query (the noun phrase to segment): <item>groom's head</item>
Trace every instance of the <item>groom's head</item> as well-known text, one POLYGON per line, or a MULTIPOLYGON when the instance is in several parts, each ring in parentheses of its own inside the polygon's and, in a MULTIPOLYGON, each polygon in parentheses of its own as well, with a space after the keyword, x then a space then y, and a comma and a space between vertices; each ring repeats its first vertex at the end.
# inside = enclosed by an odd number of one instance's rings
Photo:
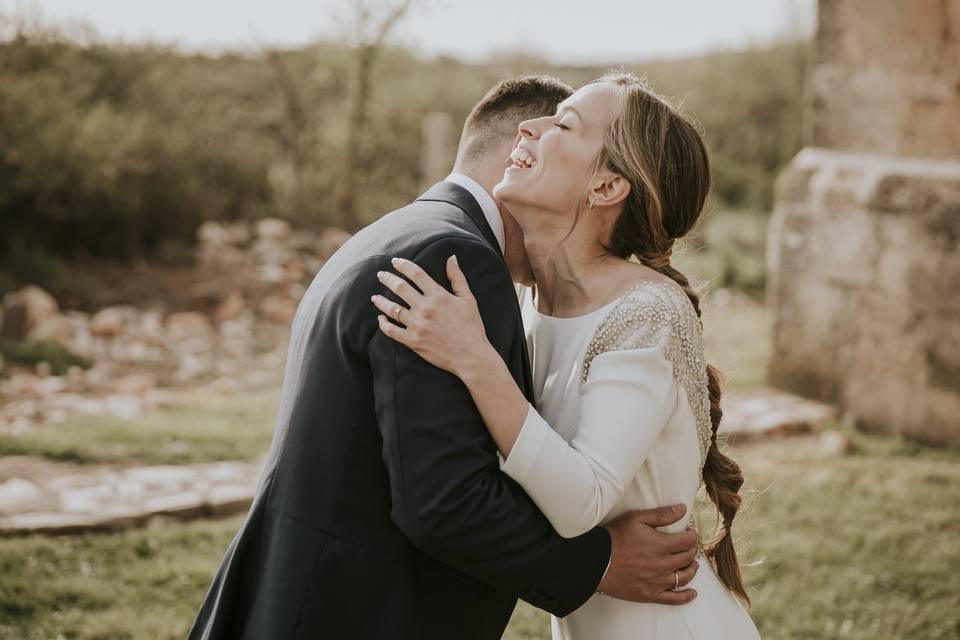
MULTIPOLYGON (((489 194, 500 181, 506 168, 506 163, 516 139, 521 122, 554 114, 558 104, 574 93, 572 88, 556 78, 545 75, 525 75, 502 81, 492 88, 472 109, 465 122, 459 145, 454 171, 474 178, 489 194)), ((533 275, 524 245, 523 233, 510 213, 498 203, 503 221, 505 238, 504 259, 515 281, 528 285, 533 283, 533 275)))
POLYGON ((455 171, 470 175, 489 191, 499 182, 518 132, 519 124, 526 120, 554 114, 558 104, 571 95, 573 91, 571 87, 554 77, 546 75, 524 75, 502 81, 493 87, 472 109, 465 122, 459 144, 455 167, 455 171))

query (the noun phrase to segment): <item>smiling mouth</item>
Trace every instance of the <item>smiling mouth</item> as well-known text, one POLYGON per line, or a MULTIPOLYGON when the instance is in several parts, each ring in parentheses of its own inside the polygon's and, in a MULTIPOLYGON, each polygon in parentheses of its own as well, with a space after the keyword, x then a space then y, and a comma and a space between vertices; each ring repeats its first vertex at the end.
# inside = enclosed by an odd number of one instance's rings
POLYGON ((528 169, 536 166, 537 160, 526 150, 520 147, 516 147, 508 158, 509 166, 514 168, 523 169, 528 169))

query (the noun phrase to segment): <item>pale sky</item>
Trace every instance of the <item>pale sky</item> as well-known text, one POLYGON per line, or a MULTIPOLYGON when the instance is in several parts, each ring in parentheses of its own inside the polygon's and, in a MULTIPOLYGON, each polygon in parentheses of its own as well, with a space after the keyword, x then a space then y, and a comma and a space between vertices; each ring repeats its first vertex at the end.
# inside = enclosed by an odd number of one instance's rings
MULTIPOLYGON (((816 0, 488 0, 423 0, 422 5, 399 26, 393 41, 410 46, 425 55, 446 54, 480 62, 493 53, 520 52, 539 55, 555 63, 586 64, 611 64, 687 56, 718 49, 734 49, 768 42, 778 37, 812 34, 816 0)), ((81 18, 91 22, 104 38, 131 41, 147 37, 157 42, 175 43, 184 50, 211 50, 252 47, 258 40, 281 46, 297 46, 319 37, 336 36, 346 0, 0 0, 0 9, 9 12, 25 6, 35 6, 46 20, 81 18)))

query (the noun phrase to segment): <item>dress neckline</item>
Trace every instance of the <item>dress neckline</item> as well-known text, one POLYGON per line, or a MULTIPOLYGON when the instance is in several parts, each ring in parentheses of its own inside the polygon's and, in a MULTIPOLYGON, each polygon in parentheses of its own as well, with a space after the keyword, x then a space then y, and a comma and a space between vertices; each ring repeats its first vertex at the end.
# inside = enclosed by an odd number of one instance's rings
POLYGON ((535 303, 531 297, 531 304, 534 314, 540 319, 560 323, 581 320, 589 318, 607 309, 620 300, 619 296, 618 298, 605 305, 587 313, 574 316, 555 316, 543 313, 538 310, 535 303))
POLYGON ((665 284, 656 280, 644 279, 635 282, 628 287, 619 295, 608 303, 598 308, 583 314, 572 316, 555 316, 543 313, 538 310, 534 299, 532 293, 530 295, 530 304, 534 313, 538 319, 559 323, 567 321, 576 321, 590 318, 604 311, 608 310, 621 301, 628 295, 642 286, 650 284, 650 285, 665 284))

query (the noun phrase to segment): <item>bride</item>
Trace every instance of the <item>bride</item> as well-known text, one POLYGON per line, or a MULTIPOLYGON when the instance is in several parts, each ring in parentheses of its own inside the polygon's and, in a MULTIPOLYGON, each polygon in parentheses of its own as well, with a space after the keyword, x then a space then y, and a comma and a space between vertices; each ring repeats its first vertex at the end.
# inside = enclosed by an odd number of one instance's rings
MULTIPOLYGON (((524 488, 560 535, 574 537, 629 510, 683 502, 690 514, 701 481, 720 514, 719 532, 700 552, 701 568, 690 584, 699 597, 681 607, 621 601, 598 593, 572 614, 551 621, 554 640, 687 639, 748 639, 760 636, 739 600, 748 601, 730 534, 743 481, 739 466, 719 449, 716 434, 721 417, 719 373, 704 360, 698 297, 683 274, 669 263, 673 244, 695 225, 709 191, 710 173, 705 143, 690 121, 631 74, 611 74, 585 86, 559 105, 556 115, 523 122, 505 174, 493 192, 522 227, 532 277, 522 294, 523 317, 534 375, 536 408, 528 403, 498 354, 487 341, 479 312, 454 255, 447 263, 452 295, 410 261, 394 260, 394 267, 418 288, 399 286, 403 279, 384 273, 381 281, 408 303, 405 309, 382 296, 374 296, 381 330, 437 366, 455 374, 466 384, 501 454, 501 468, 524 488), (402 325, 388 321, 401 313, 402 325)), ((683 530, 682 521, 667 530, 683 530)))

